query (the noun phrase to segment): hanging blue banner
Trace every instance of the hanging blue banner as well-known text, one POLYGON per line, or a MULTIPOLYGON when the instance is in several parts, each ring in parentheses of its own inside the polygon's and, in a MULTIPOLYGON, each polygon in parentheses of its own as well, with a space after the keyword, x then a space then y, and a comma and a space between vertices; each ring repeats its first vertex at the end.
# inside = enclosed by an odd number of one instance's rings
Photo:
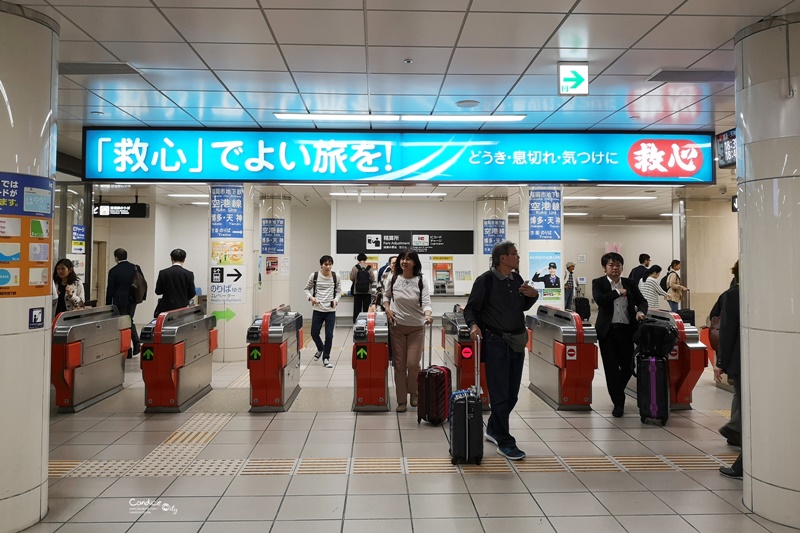
POLYGON ((242 185, 211 186, 211 238, 244 238, 244 189, 242 185))
POLYGON ((498 219, 485 219, 483 222, 483 251, 484 255, 491 255, 494 246, 506 239, 506 221, 498 219))
POLYGON ((539 189, 531 188, 529 191, 529 240, 560 240, 562 235, 561 224, 561 214, 562 210, 561 193, 561 189, 543 188, 539 189))
POLYGON ((391 181, 550 183, 582 182, 587 183, 686 184, 715 182, 711 134, 599 133, 465 133, 300 132, 270 131, 124 129, 90 129, 85 130, 84 154, 85 176, 88 180, 292 181, 296 182, 391 181))
POLYGON ((261 254, 284 254, 285 236, 285 219, 281 218, 262 218, 261 245, 261 254))

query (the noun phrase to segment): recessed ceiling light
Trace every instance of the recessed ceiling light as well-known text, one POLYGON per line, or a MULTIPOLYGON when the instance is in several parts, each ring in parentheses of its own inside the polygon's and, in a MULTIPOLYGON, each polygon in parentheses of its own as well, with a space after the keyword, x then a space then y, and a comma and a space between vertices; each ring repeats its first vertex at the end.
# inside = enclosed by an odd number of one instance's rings
POLYGON ((630 200, 654 200, 658 198, 654 196, 588 196, 569 196, 564 198, 566 200, 630 200))
POLYGON ((286 120, 302 120, 325 121, 347 121, 351 122, 360 121, 382 122, 391 121, 396 121, 400 120, 399 115, 385 115, 363 114, 333 114, 311 113, 273 113, 277 119, 286 120))
POLYGON ((465 100, 457 101, 456 106, 460 108, 472 108, 476 107, 480 105, 480 102, 476 100, 467 99, 465 100))
POLYGON ((94 111, 90 111, 90 114, 93 115, 104 115, 104 113, 103 111, 95 110, 94 111))
POLYGON ((586 216, 589 214, 585 212, 564 212, 563 215, 566 216, 586 216))
POLYGON ((414 60, 411 58, 407 58, 403 60, 404 63, 408 65, 413 64, 414 60))
POLYGON ((525 119, 528 115, 490 115, 465 114, 461 115, 401 115, 401 121, 418 122, 517 122, 525 119))
POLYGON ((210 194, 186 194, 180 193, 182 194, 170 194, 166 195, 169 197, 176 198, 208 198, 210 194))
POLYGON ((201 206, 208 206, 209 204, 209 202, 191 202, 192 205, 201 206))

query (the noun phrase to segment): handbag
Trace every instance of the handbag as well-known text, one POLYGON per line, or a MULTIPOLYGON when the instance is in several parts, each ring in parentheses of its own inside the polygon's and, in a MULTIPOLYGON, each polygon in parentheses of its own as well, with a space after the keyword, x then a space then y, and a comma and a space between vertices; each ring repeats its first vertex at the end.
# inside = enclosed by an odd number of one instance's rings
POLYGON ((527 345, 528 340, 528 336, 527 329, 521 333, 514 334, 508 333, 504 333, 502 336, 511 349, 513 351, 517 353, 524 352, 527 345))
POLYGON ((720 316, 715 316, 710 318, 709 333, 709 342, 713 350, 717 351, 719 347, 720 323, 720 316))

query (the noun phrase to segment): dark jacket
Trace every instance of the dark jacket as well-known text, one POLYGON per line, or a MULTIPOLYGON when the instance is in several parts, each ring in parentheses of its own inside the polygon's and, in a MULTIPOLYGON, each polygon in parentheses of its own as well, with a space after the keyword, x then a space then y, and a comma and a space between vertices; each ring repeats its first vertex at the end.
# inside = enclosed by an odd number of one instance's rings
POLYGON ((113 305, 117 307, 121 314, 126 314, 128 306, 133 303, 131 287, 134 275, 137 266, 125 260, 119 262, 109 270, 108 277, 108 282, 105 300, 105 305, 113 305))
POLYGON ((633 268, 629 274, 628 278, 638 285, 639 281, 644 278, 649 268, 641 264, 634 268, 633 268))
MULTIPOLYGON (((619 297, 619 293, 613 289, 607 275, 592 280, 592 296, 598 306, 598 314, 595 326, 599 338, 606 336, 611 326, 614 310, 614 301, 619 297)), ((637 284, 631 280, 623 277, 621 281, 623 287, 627 292, 627 310, 629 323, 633 326, 637 326, 636 313, 640 311, 646 314, 648 307, 647 301, 639 290, 637 284)))
POLYGON ((551 278, 549 274, 540 276, 537 272, 537 274, 533 276, 532 281, 535 282, 542 282, 545 288, 560 288, 561 286, 559 277, 555 275, 555 281, 551 281, 551 278))
POLYGON ((496 333, 519 333, 525 331, 525 317, 524 312, 530 309, 539 297, 530 298, 522 295, 519 290, 524 281, 518 273, 512 272, 508 278, 501 280, 494 274, 495 270, 491 269, 477 277, 473 284, 464 313, 465 320, 470 327, 476 323, 484 334, 486 327, 496 333))
POLYGON ((740 312, 739 285, 737 284, 723 293, 720 299, 720 317, 719 348, 717 352, 716 366, 723 370, 730 376, 737 377, 741 375, 740 334, 740 312))
POLYGON ((162 312, 186 307, 191 299, 196 295, 193 273, 178 264, 174 264, 170 267, 160 271, 156 282, 155 293, 160 296, 154 317, 162 312))

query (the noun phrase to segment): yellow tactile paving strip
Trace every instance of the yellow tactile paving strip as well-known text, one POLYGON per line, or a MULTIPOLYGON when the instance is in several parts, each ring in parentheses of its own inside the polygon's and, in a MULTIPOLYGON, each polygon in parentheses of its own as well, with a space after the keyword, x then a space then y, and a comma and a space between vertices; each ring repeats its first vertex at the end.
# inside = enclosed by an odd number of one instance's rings
POLYGON ((715 458, 726 465, 730 466, 734 463, 738 456, 738 454, 721 454, 723 455, 718 455, 714 456, 715 458))
POLYGON ((458 470, 452 463, 450 458, 405 458, 405 472, 409 474, 457 474, 458 470))
POLYGON ((50 460, 48 466, 48 477, 55 478, 64 477, 86 461, 80 460, 50 460))
POLYGON ((713 412, 719 415, 724 417, 731 418, 731 410, 729 409, 727 410, 713 410, 713 412))
POLYGON ((192 431, 198 432, 205 431, 219 431, 234 417, 234 413, 197 413, 184 423, 178 430, 187 432, 192 431))
POLYGON ((396 458, 383 457, 379 458, 352 458, 351 473, 354 474, 403 474, 404 470, 402 458, 396 458))
POLYGON ((230 384, 226 388, 250 388, 250 378, 249 371, 246 371, 240 376, 230 384))
POLYGON ((671 455, 667 455, 663 458, 680 470, 688 471, 705 470, 716 470, 720 467, 720 463, 713 457, 706 455, 685 455, 681 456, 671 455))
POLYGON ((122 477, 140 462, 133 460, 110 460, 108 461, 86 461, 65 476, 68 477, 93 478, 98 477, 122 477))
POLYGON ((312 474, 348 474, 349 466, 350 459, 346 458, 306 458, 301 460, 295 472, 297 475, 312 474))
POLYGON ((238 474, 246 461, 242 459, 204 459, 200 460, 196 460, 189 465, 181 475, 188 476, 234 476, 238 474))
POLYGON ((212 439, 219 433, 215 431, 176 431, 162 442, 165 444, 201 444, 205 445, 211 442, 212 439))
POLYGON ((470 464, 463 464, 459 465, 463 474, 499 473, 511 473, 512 470, 507 460, 501 457, 484 457, 480 465, 470 464))
POLYGON ((673 470, 673 467, 658 456, 615 456, 612 458, 627 471, 631 472, 654 471, 666 471, 673 470))
POLYGON ((557 456, 528 456, 525 460, 513 462, 513 467, 520 473, 564 472, 568 471, 567 469, 557 456))
POLYGON ((570 470, 574 472, 614 472, 621 471, 621 468, 608 457, 604 456, 588 456, 584 457, 561 457, 561 459, 570 470))
POLYGON ((251 459, 246 461, 240 472, 240 475, 291 475, 294 471, 298 459, 291 459, 271 458, 269 459, 251 459))

